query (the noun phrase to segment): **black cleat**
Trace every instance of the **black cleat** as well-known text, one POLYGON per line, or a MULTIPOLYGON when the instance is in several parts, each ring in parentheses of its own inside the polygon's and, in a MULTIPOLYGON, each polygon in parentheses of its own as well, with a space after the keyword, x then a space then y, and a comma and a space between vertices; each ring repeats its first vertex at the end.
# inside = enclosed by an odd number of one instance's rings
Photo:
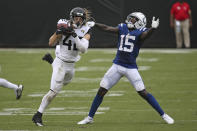
POLYGON ((38 112, 35 114, 34 115, 32 119, 33 122, 38 126, 43 126, 42 119, 42 113, 38 112))
POLYGON ((46 61, 50 64, 54 63, 53 62, 53 58, 50 53, 45 54, 42 58, 42 60, 46 61))
POLYGON ((18 87, 15 92, 16 96, 16 99, 19 100, 21 98, 24 86, 20 84, 19 86, 18 84, 18 87))

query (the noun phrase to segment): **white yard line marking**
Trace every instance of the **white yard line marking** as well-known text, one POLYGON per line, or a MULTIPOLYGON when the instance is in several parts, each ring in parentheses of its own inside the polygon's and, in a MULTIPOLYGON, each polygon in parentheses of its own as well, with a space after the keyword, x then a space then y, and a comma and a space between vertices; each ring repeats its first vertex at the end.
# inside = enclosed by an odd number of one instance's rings
MULTIPOLYGON (((139 57, 138 56, 137 61, 150 62, 157 62, 158 60, 158 58, 145 58, 139 57)), ((112 63, 113 59, 92 59, 88 61, 91 63, 95 63, 104 62, 108 62, 112 63)))
MULTIPOLYGON (((86 115, 90 112, 86 112, 89 110, 89 107, 53 107, 48 109, 47 109, 45 113, 47 115, 86 115)), ((1 110, 3 111, 1 113, 0 111, 0 116, 4 116, 17 115, 33 115, 35 112, 35 110, 31 108, 5 108, 1 110)), ((99 111, 95 114, 101 114, 105 113, 104 111, 110 110, 110 107, 99 107, 98 110, 99 111)))
MULTIPOLYGON (((57 107, 55 108, 50 108, 46 110, 45 114, 50 115, 86 115, 88 114, 87 110, 88 111, 90 107, 59 107, 60 110, 55 110, 58 109, 57 107)), ((5 108, 7 109, 3 109, 0 113, 0 116, 4 116, 17 115, 33 115, 35 112, 35 110, 31 108, 18 108, 16 111, 16 108, 10 108, 10 111, 9 108, 5 108)), ((97 113, 95 114, 101 114, 105 113, 105 111, 111 110, 111 112, 156 112, 152 109, 110 109, 110 107, 99 107, 97 113)), ((178 109, 165 109, 166 111, 175 112, 181 112, 184 110, 178 109)), ((188 112, 192 112, 197 111, 194 109, 189 109, 184 111, 188 112)))
MULTIPOLYGON (((56 96, 58 97, 90 97, 95 96, 96 93, 98 89, 94 89, 90 90, 64 90, 60 91, 59 95, 56 96)), ((123 96, 125 92, 126 91, 110 91, 106 96, 110 97, 115 96, 123 96)), ((27 96, 32 97, 42 97, 47 93, 36 92, 36 93, 30 94, 27 96)))
POLYGON ((11 111, 15 111, 26 110, 31 110, 31 108, 4 108, 3 111, 7 111, 7 112, 11 111))
MULTIPOLYGON (((107 67, 92 67, 89 66, 85 67, 79 67, 74 70, 80 72, 85 71, 106 71, 110 68, 109 67, 105 68, 107 67)), ((141 71, 150 70, 151 67, 149 66, 139 66, 139 69, 137 69, 141 71)))
POLYGON ((181 54, 188 53, 192 53, 193 51, 197 51, 196 49, 143 49, 139 51, 141 52, 139 53, 157 53, 172 54, 176 54, 183 53, 181 54))
POLYGON ((140 71, 144 71, 152 69, 151 68, 151 66, 139 66, 138 69, 140 71))
POLYGON ((61 111, 66 109, 63 107, 59 108, 50 108, 47 110, 52 111, 61 111))
MULTIPOLYGON (((197 49, 163 49, 165 48, 161 49, 149 48, 142 48, 141 50, 140 48, 140 53, 156 53, 171 54, 177 54, 181 53, 182 54, 196 52, 197 50, 197 49)), ((117 50, 114 48, 110 49, 106 49, 96 50, 94 51, 101 51, 105 54, 116 54, 117 50)), ((95 50, 90 50, 93 51, 95 50)))
POLYGON ((114 60, 110 59, 92 59, 88 61, 92 63, 105 62, 112 62, 114 60))
POLYGON ((109 68, 103 67, 94 67, 96 66, 92 67, 88 66, 84 67, 86 66, 80 66, 82 67, 78 67, 74 70, 77 71, 104 71, 108 69, 109 68))
MULTIPOLYGON (((163 48, 142 48, 141 50, 140 48, 140 53, 187 53, 196 52, 197 50, 197 49, 173 49, 167 48, 169 49, 163 48)), ((12 51, 22 53, 28 53, 32 52, 33 53, 50 52, 55 52, 55 47, 54 49, 46 48, 0 48, 0 51, 12 51)), ((97 48, 89 48, 88 51, 93 52, 97 51, 100 52, 104 52, 106 54, 114 54, 118 51, 117 50, 116 48, 101 48, 103 49, 97 48)))
POLYGON ((34 97, 42 97, 46 94, 43 93, 41 94, 30 94, 27 96, 34 97))
POLYGON ((41 130, 0 130, 1 131, 43 131, 41 130))
POLYGON ((138 56, 137 61, 150 62, 156 62, 160 59, 156 58, 145 58, 139 57, 138 56))
POLYGON ((106 96, 123 96, 123 94, 121 94, 109 93, 110 94, 106 94, 106 96))
POLYGON ((75 78, 71 81, 75 83, 80 83, 78 82, 83 83, 88 83, 86 82, 91 83, 100 82, 102 78, 85 78, 79 77, 81 78, 77 77, 79 78, 75 78))

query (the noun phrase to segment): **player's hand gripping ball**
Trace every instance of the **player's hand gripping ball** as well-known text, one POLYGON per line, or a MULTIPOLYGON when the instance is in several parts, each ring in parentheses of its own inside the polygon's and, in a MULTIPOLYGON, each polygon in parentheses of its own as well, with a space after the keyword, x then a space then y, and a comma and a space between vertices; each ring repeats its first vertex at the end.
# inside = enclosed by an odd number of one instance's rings
POLYGON ((69 27, 67 23, 60 23, 58 24, 57 25, 57 29, 66 28, 68 28, 69 27))
POLYGON ((72 27, 68 21, 64 19, 60 19, 57 24, 57 29, 56 34, 60 34, 67 35, 72 34, 74 31, 72 27))

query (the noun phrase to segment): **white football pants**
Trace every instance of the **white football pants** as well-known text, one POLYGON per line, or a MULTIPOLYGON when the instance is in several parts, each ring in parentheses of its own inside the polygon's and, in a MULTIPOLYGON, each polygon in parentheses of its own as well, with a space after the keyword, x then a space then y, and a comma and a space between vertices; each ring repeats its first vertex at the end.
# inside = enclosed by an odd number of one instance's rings
POLYGON ((7 88, 14 89, 15 90, 19 87, 17 85, 12 83, 5 79, 1 78, 0 79, 0 86, 7 88))
POLYGON ((63 86, 64 85, 65 85, 71 82, 72 79, 74 75, 75 71, 74 67, 75 65, 75 63, 67 63, 63 61, 56 57, 53 63, 52 62, 53 71, 51 81, 51 85, 50 89, 57 93, 60 91, 63 86))
POLYGON ((126 68, 122 66, 115 64, 113 64, 110 69, 106 72, 103 78, 100 83, 100 86, 108 90, 114 86, 120 79, 120 78, 124 76, 127 77, 127 78, 136 90, 137 91, 141 91, 146 88, 145 87, 141 77, 137 69, 132 69, 126 68))

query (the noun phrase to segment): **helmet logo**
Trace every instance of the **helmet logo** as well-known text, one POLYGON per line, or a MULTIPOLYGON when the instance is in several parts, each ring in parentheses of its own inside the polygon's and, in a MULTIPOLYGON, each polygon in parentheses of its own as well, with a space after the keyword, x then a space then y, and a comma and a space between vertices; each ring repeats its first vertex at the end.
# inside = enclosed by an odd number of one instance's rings
POLYGON ((77 14, 76 12, 77 16, 83 16, 83 13, 81 13, 77 12, 77 14))

